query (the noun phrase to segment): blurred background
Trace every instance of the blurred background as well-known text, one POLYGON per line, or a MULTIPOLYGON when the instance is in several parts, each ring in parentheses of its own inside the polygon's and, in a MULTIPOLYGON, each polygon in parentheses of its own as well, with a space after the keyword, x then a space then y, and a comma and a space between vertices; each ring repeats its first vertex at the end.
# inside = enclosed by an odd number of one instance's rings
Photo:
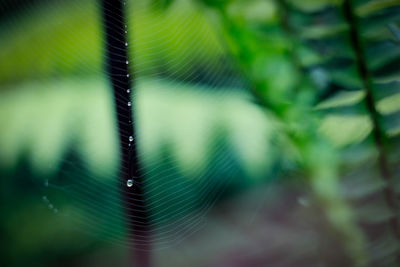
MULTIPOLYGON (((140 160, 146 183, 145 195, 151 218, 152 266, 398 266, 400 245, 398 228, 400 101, 399 71, 400 47, 400 3, 396 1, 361 0, 356 1, 192 0, 126 0, 127 31, 131 73, 134 78, 133 105, 140 160)), ((105 67, 105 40, 101 1, 0 0, 0 206, 1 266, 132 266, 126 222, 120 195, 118 133, 112 88, 105 67)))

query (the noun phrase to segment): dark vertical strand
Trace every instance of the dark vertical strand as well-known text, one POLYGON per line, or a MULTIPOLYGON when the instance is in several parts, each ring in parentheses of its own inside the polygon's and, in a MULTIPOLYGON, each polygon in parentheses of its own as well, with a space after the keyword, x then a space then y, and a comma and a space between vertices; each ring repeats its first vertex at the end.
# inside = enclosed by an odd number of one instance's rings
POLYGON ((372 120, 373 128, 373 134, 374 140, 378 149, 378 159, 381 176, 385 179, 387 185, 385 189, 385 197, 388 204, 395 214, 395 215, 391 220, 392 229, 396 237, 400 240, 400 234, 397 216, 397 202, 395 194, 392 187, 391 175, 385 147, 385 133, 380 127, 380 116, 375 107, 373 94, 371 77, 364 54, 364 49, 361 38, 358 31, 358 27, 357 18, 354 12, 351 0, 345 0, 343 4, 343 10, 345 18, 350 28, 350 39, 356 58, 356 65, 364 87, 366 95, 365 101, 367 109, 372 120))
POLYGON ((134 123, 134 118, 132 114, 131 89, 131 80, 128 67, 129 62, 127 50, 128 45, 126 38, 127 28, 124 13, 124 2, 120 0, 102 0, 104 27, 106 34, 106 62, 108 73, 110 77, 114 93, 118 124, 121 150, 120 180, 122 197, 128 230, 128 236, 133 239, 131 247, 135 266, 145 267, 150 266, 150 222, 144 196, 144 192, 143 188, 144 184, 138 160, 137 144, 135 136, 134 123))

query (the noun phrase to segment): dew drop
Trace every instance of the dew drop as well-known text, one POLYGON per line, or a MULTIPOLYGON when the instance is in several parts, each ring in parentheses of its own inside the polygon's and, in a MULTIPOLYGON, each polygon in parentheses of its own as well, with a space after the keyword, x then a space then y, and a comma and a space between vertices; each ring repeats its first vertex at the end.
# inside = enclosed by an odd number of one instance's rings
POLYGON ((131 179, 127 180, 127 185, 128 187, 132 187, 133 185, 133 181, 134 180, 131 179))
POLYGON ((129 43, 125 42, 125 46, 128 46, 128 44, 129 43))
POLYGON ((48 205, 49 209, 53 209, 54 206, 51 204, 48 205))
POLYGON ((129 136, 129 141, 132 142, 134 138, 132 137, 134 136, 129 136))
POLYGON ((130 89, 126 89, 128 90, 125 92, 130 93, 130 89))
POLYGON ((125 34, 127 34, 127 31, 125 29, 125 34))
POLYGON ((125 76, 129 78, 131 76, 128 74, 125 76))
POLYGON ((42 197, 43 201, 48 202, 48 200, 46 196, 44 196, 42 197))
POLYGON ((126 64, 129 64, 129 61, 126 61, 126 64))
POLYGON ((129 101, 127 105, 130 106, 132 105, 130 101, 129 101))
POLYGON ((54 213, 58 213, 58 209, 54 209, 53 211, 54 213))

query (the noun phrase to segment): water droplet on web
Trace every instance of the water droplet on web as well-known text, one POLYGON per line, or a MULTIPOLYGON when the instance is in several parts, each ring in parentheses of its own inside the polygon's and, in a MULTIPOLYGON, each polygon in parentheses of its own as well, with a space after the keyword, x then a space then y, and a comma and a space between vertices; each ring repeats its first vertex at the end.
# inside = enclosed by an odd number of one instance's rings
POLYGON ((58 209, 54 209, 53 211, 54 213, 58 213, 58 209))
POLYGON ((48 200, 46 196, 44 196, 42 197, 43 201, 48 202, 48 200))
POLYGON ((129 141, 132 142, 134 138, 132 137, 134 136, 129 136, 129 141))
POLYGON ((128 44, 129 43, 125 42, 125 46, 128 46, 128 44))
POLYGON ((54 206, 51 204, 48 205, 49 209, 53 209, 54 206))
POLYGON ((132 187, 133 185, 133 181, 134 180, 131 179, 127 180, 127 185, 128 187, 132 187))
POLYGON ((130 93, 130 89, 126 89, 128 90, 125 92, 130 93))
POLYGON ((127 31, 125 29, 125 34, 127 34, 127 31))
POLYGON ((133 104, 129 101, 127 105, 130 106, 133 104))
POLYGON ((127 59, 126 64, 129 64, 129 61, 127 59))
POLYGON ((128 74, 125 76, 129 78, 131 76, 128 74))

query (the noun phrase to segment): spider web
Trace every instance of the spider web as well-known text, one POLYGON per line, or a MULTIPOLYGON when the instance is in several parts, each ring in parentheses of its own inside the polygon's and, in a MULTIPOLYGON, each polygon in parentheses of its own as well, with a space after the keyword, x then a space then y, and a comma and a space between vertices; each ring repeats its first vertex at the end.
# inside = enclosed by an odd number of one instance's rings
MULTIPOLYGON (((266 125, 264 115, 250 103, 250 97, 246 92, 246 84, 236 72, 236 67, 219 35, 217 22, 202 12, 201 7, 192 1, 178 1, 165 11, 156 1, 126 1, 126 31, 129 56, 129 78, 135 77, 131 96, 139 155, 145 182, 145 196, 151 219, 151 241, 158 250, 181 241, 198 230, 206 223, 205 217, 223 195, 250 185, 242 177, 263 178, 274 160, 265 158, 270 131, 266 125)), ((0 79, 4 81, 5 94, 1 104, 6 115, 2 120, 4 127, 0 160, 5 169, 17 166, 24 150, 28 150, 27 163, 34 171, 26 177, 32 184, 31 193, 39 195, 38 201, 56 216, 70 222, 72 227, 118 244, 129 245, 138 241, 126 234, 127 218, 124 213, 125 201, 121 199, 121 188, 125 186, 119 178, 119 151, 117 123, 111 86, 105 67, 105 43, 100 1, 86 0, 61 2, 45 1, 20 3, 20 11, 2 20, 0 35, 10 37, 4 42, 0 58, 14 57, 15 64, 2 68, 0 79), (30 105, 8 105, 29 100, 30 105)), ((4 3, 5 11, 10 3, 4 3)))

